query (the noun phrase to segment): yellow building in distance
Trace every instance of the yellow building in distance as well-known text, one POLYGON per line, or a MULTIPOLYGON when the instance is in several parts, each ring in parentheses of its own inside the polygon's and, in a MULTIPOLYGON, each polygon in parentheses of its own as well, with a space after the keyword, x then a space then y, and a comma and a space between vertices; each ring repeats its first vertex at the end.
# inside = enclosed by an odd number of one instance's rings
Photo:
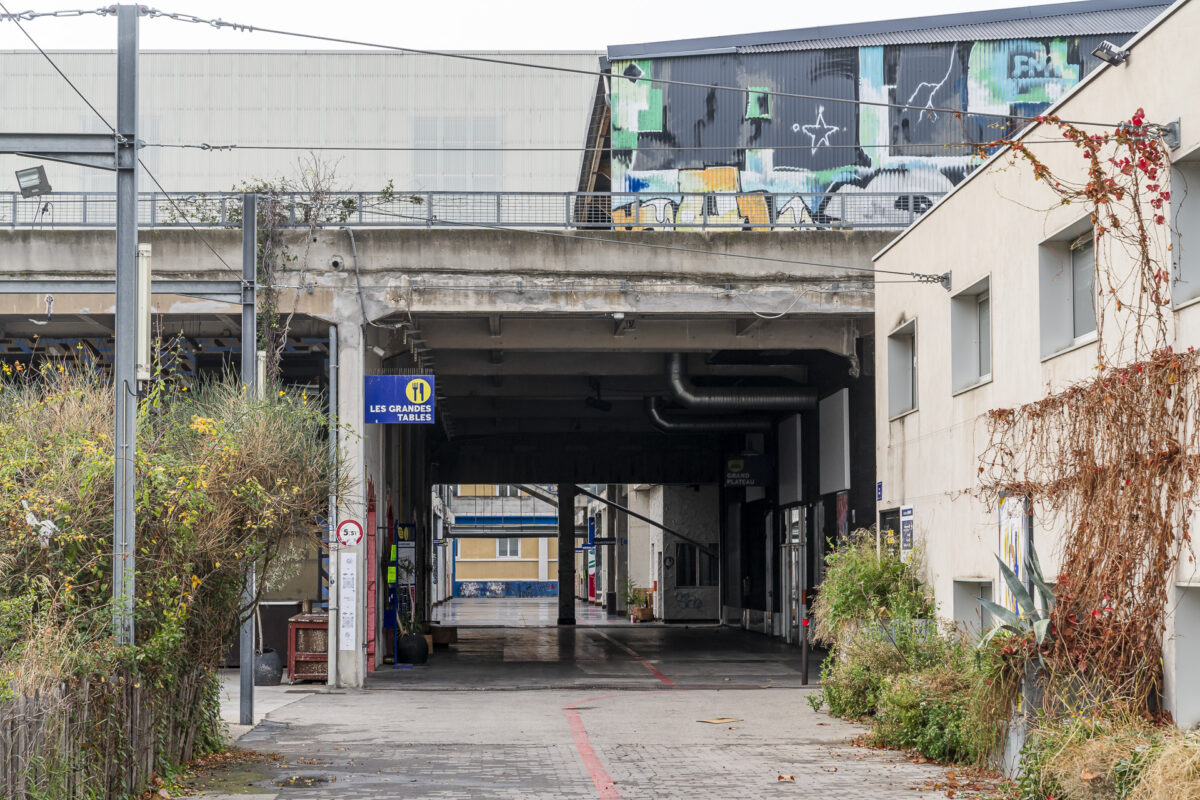
POLYGON ((463 484, 452 487, 450 501, 454 521, 449 536, 453 541, 452 582, 454 597, 549 597, 557 595, 557 511, 553 506, 510 485, 482 484, 463 484))

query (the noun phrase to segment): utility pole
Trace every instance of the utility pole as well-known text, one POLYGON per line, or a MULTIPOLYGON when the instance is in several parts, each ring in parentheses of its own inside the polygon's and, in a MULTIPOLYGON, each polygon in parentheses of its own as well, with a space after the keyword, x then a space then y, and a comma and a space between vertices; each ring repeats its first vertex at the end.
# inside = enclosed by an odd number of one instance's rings
POLYGON ((114 356, 115 425, 114 430, 114 571, 113 582, 115 629, 118 643, 134 644, 134 605, 135 583, 137 398, 138 394, 136 359, 139 322, 137 312, 138 182, 138 114, 139 6, 126 4, 117 6, 118 30, 118 54, 117 120, 115 152, 117 210, 116 215, 116 302, 114 356))
MULTIPOLYGON (((258 398, 264 389, 258 382, 256 315, 256 278, 257 232, 256 194, 244 192, 242 227, 242 308, 241 331, 241 379, 243 390, 251 398, 258 398)), ((256 590, 254 565, 251 560, 248 567, 243 592, 243 601, 247 609, 247 617, 242 621, 239 636, 240 724, 253 726, 255 641, 256 608, 255 603, 256 590)))
POLYGON ((116 301, 113 385, 114 400, 113 594, 114 635, 119 644, 134 644, 134 614, 136 531, 135 495, 136 483, 137 363, 138 335, 147 335, 138 319, 138 151, 142 145, 137 138, 138 116, 139 5, 122 4, 115 7, 118 21, 117 76, 117 125, 111 133, 95 134, 0 133, 0 152, 113 171, 116 175, 116 301))

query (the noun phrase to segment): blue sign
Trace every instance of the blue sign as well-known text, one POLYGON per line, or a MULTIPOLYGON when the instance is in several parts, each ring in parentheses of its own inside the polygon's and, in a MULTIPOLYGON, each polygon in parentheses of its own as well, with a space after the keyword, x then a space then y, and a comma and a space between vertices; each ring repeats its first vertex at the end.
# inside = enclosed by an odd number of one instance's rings
POLYGON ((434 424, 434 375, 369 375, 364 377, 365 422, 388 424, 434 424))
POLYGON ((876 501, 882 501, 883 493, 883 485, 882 481, 878 481, 876 485, 876 501))
POLYGON ((588 531, 586 548, 590 550, 595 548, 596 530, 596 518, 593 516, 588 516, 588 531))

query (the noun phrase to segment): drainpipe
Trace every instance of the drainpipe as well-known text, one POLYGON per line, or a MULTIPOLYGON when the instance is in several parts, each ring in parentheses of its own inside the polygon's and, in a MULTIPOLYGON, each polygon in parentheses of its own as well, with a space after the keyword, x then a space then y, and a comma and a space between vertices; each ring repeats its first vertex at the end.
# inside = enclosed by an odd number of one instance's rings
POLYGON ((340 588, 338 582, 340 574, 338 560, 339 554, 335 546, 335 534, 337 522, 337 494, 338 432, 337 417, 339 365, 337 325, 331 325, 328 332, 329 342, 329 457, 334 467, 333 486, 328 499, 328 543, 329 559, 327 617, 327 685, 335 689, 338 684, 338 599, 340 588))
POLYGON ((816 409, 817 399, 816 390, 810 387, 779 388, 713 387, 700 388, 693 385, 687 374, 685 356, 679 352, 668 356, 667 379, 673 398, 686 407, 699 410, 720 411, 766 410, 775 411, 807 411, 816 409))
POLYGON ((694 416, 669 418, 664 415, 660 407, 660 398, 653 396, 645 398, 646 413, 655 427, 664 432, 671 433, 717 433, 734 432, 753 433, 770 431, 773 423, 768 417, 737 415, 694 416))

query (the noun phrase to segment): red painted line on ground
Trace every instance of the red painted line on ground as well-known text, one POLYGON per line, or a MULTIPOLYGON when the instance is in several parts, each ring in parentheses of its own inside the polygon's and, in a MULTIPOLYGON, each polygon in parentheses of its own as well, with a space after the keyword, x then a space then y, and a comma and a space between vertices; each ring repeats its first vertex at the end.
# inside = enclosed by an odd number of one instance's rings
POLYGON ((614 783, 596 753, 591 743, 576 704, 569 704, 563 708, 577 750, 598 792, 598 797, 602 800, 622 800, 614 783))
POLYGON ((659 680, 664 684, 668 686, 675 686, 675 682, 660 671, 651 663, 640 655, 636 651, 599 630, 594 626, 589 626, 600 636, 610 643, 626 652, 650 672, 659 680))

